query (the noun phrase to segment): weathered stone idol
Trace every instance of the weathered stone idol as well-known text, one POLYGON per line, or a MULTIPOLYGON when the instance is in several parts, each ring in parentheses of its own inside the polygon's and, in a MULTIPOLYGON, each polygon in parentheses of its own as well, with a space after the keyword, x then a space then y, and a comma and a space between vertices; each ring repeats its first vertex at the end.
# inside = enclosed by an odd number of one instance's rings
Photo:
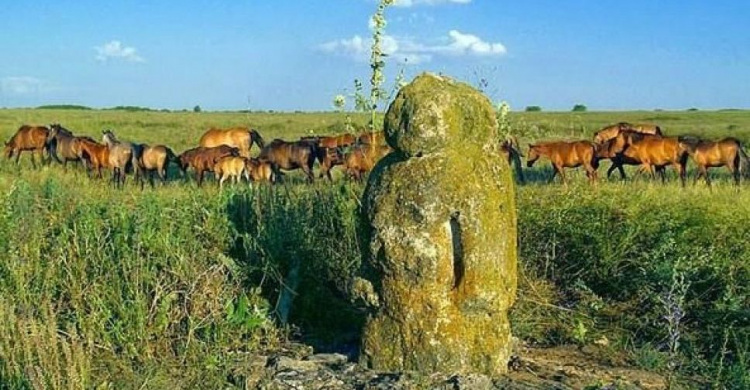
POLYGON ((374 369, 391 371, 412 370, 425 372, 476 373, 495 375, 506 372, 510 351, 510 327, 507 312, 514 301, 516 291, 517 233, 514 188, 510 167, 499 151, 498 127, 492 105, 486 97, 468 85, 435 74, 422 74, 401 90, 387 112, 384 124, 387 142, 395 151, 379 162, 371 175, 363 198, 365 253, 363 279, 358 279, 353 289, 373 308, 363 331, 361 362, 374 369))

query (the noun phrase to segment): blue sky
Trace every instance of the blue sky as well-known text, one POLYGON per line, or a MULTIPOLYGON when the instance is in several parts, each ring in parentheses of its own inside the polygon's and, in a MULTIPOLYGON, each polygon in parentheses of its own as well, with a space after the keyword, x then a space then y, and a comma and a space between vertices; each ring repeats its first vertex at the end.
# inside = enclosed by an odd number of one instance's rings
MULTIPOLYGON (((29 0, 5 2, 2 13, 3 26, 0 40, 0 107, 19 107, 66 103, 102 107, 130 105, 180 109, 201 105, 204 109, 330 110, 334 95, 352 92, 354 78, 368 80, 369 19, 376 7, 375 0, 154 1, 29 0)), ((387 68, 389 82, 402 66, 408 79, 425 70, 445 73, 475 85, 479 77, 488 80, 486 91, 494 101, 507 100, 514 109, 537 104, 548 110, 567 110, 579 102, 595 110, 620 109, 750 108, 750 1, 571 0, 567 1, 431 0, 401 0, 400 6, 388 8, 385 47, 391 54, 387 68)))

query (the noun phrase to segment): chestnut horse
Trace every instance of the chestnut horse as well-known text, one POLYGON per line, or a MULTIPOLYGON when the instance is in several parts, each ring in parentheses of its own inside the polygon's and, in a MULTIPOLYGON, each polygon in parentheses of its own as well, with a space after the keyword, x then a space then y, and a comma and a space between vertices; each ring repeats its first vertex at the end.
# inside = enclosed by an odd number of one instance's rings
POLYGON ((340 147, 344 148, 353 145, 357 140, 353 134, 347 133, 334 136, 324 136, 319 138, 318 146, 328 148, 333 148, 340 147))
POLYGON ((615 138, 621 131, 631 131, 643 134, 656 135, 661 136, 663 135, 659 126, 650 124, 636 124, 636 125, 625 122, 620 122, 616 124, 607 126, 598 131, 594 135, 594 142, 598 144, 606 142, 607 140, 615 138))
POLYGON ((5 144, 4 153, 7 159, 10 159, 15 153, 16 157, 15 161, 18 165, 22 151, 31 151, 31 161, 34 168, 36 168, 34 153, 37 152, 44 165, 44 157, 43 153, 47 146, 47 138, 50 131, 48 127, 42 126, 22 125, 12 137, 5 144))
POLYGON ((211 128, 201 136, 199 144, 203 147, 216 147, 221 145, 225 145, 238 148, 241 156, 250 158, 250 150, 253 144, 257 144, 261 150, 264 146, 264 141, 258 131, 247 127, 234 127, 225 129, 211 128))
MULTIPOLYGON (((660 167, 673 166, 679 175, 682 185, 685 186, 685 169, 688 157, 688 153, 687 146, 676 137, 644 137, 641 139, 633 142, 622 152, 622 156, 629 160, 639 161, 643 167, 644 170, 650 172, 655 179, 655 171, 660 167)), ((666 181, 663 171, 660 171, 662 182, 666 181)))
POLYGON ((344 156, 344 165, 348 176, 358 181, 362 180, 364 174, 371 171, 379 160, 392 151, 389 146, 375 145, 359 145, 344 156))
MULTIPOLYGON (((642 165, 641 161, 628 157, 624 156, 623 152, 628 146, 645 138, 652 137, 658 137, 660 136, 640 133, 630 130, 626 130, 621 132, 615 137, 597 145, 596 156, 599 159, 609 159, 612 163, 607 172, 607 178, 609 178, 614 170, 618 169, 622 180, 626 179, 626 175, 624 170, 623 165, 642 165)), ((655 168, 663 177, 664 167, 660 166, 655 168)))
POLYGON ((102 168, 110 169, 109 158, 109 149, 106 145, 100 144, 93 140, 88 138, 81 138, 75 141, 78 143, 78 149, 80 153, 79 158, 86 163, 88 175, 91 176, 91 171, 95 169, 98 173, 98 178, 102 180, 102 168))
POLYGON ((688 153, 698 167, 698 172, 695 178, 695 182, 703 175, 707 185, 711 185, 708 173, 708 168, 726 166, 733 177, 736 185, 740 185, 740 177, 743 172, 743 166, 747 165, 748 161, 748 157, 739 140, 735 138, 729 137, 716 142, 712 141, 700 141, 692 143, 683 141, 680 144, 687 148, 688 153))
POLYGON ((375 132, 367 132, 363 133, 358 137, 357 141, 359 144, 372 145, 370 144, 380 145, 385 144, 385 135, 384 131, 379 131, 375 132))
POLYGON ((551 162, 553 169, 553 174, 549 181, 552 182, 557 174, 559 173, 564 184, 566 184, 566 178, 564 172, 564 168, 574 168, 583 166, 586 171, 586 175, 591 183, 597 182, 597 175, 598 161, 595 154, 596 148, 594 144, 588 141, 579 141, 569 142, 557 141, 530 145, 527 160, 527 166, 532 167, 535 162, 542 156, 547 157, 551 162))

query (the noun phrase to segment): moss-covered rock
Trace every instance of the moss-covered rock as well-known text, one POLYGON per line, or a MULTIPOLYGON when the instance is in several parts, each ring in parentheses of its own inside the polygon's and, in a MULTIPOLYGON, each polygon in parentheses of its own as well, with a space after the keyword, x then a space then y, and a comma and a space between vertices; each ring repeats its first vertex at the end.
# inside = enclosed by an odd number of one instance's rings
POLYGON ((376 295, 365 300, 375 306, 363 330, 362 361, 373 368, 385 370, 414 370, 426 372, 476 372, 493 375, 505 372, 510 352, 510 329, 507 312, 515 299, 517 248, 514 190, 510 167, 497 148, 497 125, 492 106, 486 97, 467 85, 437 75, 423 74, 401 90, 386 114, 385 128, 388 142, 396 151, 380 162, 371 175, 363 200, 366 247, 364 276, 374 287, 360 289, 376 295))

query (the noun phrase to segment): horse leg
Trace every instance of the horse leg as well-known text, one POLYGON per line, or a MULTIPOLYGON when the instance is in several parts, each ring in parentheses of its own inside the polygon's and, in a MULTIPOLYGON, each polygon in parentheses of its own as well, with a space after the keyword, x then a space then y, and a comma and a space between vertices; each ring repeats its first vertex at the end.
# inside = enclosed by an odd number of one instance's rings
POLYGON ((708 170, 706 166, 700 166, 699 169, 700 169, 700 173, 704 178, 707 185, 708 186, 710 187, 711 186, 711 182, 708 174, 708 170))
POLYGON ((677 163, 675 166, 676 169, 681 182, 681 185, 684 189, 686 182, 686 166, 680 163, 677 163))
POLYGON ((725 164, 730 173, 733 177, 736 186, 740 185, 739 163, 740 163, 736 157, 734 160, 725 164))
POLYGON ((560 166, 561 167, 557 167, 557 169, 561 178, 562 183, 566 186, 567 186, 567 183, 566 176, 564 172, 564 167, 560 166))
POLYGON ((36 168, 36 164, 34 155, 34 151, 32 151, 34 150, 30 151, 32 165, 35 170, 36 168))
POLYGON ((20 158, 22 151, 23 150, 18 150, 17 154, 16 152, 15 164, 18 165, 19 163, 20 158))
POLYGON ((198 187, 201 187, 202 185, 203 180, 204 172, 203 170, 199 170, 197 173, 197 179, 198 187))
POLYGON ((552 164, 553 171, 552 175, 549 180, 549 183, 553 183, 556 175, 558 174, 558 170, 556 165, 552 164))

